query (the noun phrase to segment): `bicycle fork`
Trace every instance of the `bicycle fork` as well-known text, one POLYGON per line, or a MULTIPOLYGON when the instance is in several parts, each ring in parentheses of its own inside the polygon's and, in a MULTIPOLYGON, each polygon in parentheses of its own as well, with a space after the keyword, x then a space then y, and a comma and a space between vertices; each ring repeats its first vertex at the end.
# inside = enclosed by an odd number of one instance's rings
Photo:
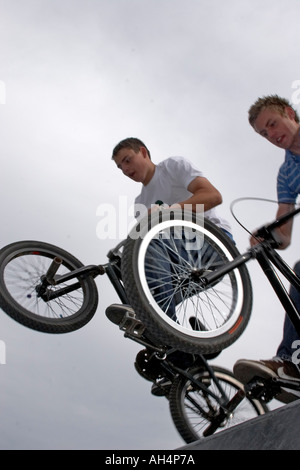
POLYGON ((56 290, 50 290, 48 286, 57 286, 73 279, 83 279, 90 276, 93 277, 105 273, 105 267, 101 265, 99 266, 95 265, 85 266, 81 268, 75 269, 66 274, 60 275, 56 274, 63 261, 62 259, 55 257, 52 262, 45 275, 41 276, 41 283, 36 288, 37 296, 42 298, 46 302, 64 295, 80 288, 82 284, 79 280, 69 285, 56 290))

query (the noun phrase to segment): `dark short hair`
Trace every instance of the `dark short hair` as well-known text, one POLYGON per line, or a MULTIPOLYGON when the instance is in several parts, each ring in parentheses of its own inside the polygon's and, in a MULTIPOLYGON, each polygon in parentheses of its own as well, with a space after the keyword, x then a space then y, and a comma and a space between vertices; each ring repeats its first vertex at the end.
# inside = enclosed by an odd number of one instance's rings
POLYGON ((137 152, 139 151, 141 147, 147 148, 145 149, 147 150, 150 160, 151 158, 150 152, 146 146, 140 139, 132 137, 128 138, 124 139, 117 144, 113 150, 112 157, 113 160, 116 157, 120 150, 124 148, 129 148, 137 152))
POLYGON ((295 121, 299 124, 299 116, 297 112, 290 103, 287 99, 279 97, 278 95, 268 95, 270 96, 265 96, 257 99, 255 103, 251 106, 248 112, 248 117, 250 125, 253 127, 256 120, 261 111, 267 108, 272 108, 278 111, 281 115, 285 115, 285 107, 289 107, 293 109, 295 113, 295 121))

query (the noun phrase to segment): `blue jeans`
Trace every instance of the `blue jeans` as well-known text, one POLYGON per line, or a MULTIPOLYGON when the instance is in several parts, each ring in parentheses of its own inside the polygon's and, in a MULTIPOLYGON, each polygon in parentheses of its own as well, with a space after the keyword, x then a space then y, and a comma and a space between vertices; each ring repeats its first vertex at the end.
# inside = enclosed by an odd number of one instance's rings
MULTIPOLYGON (((286 313, 285 317, 283 333, 283 338, 278 348, 276 356, 287 360, 291 360, 292 354, 296 351, 292 347, 293 342, 296 340, 300 340, 299 336, 287 314, 286 313)), ((300 313, 300 293, 295 287, 291 286, 290 289, 290 296, 294 303, 296 308, 300 313)), ((294 267, 295 272, 300 278, 300 262, 297 262, 294 267)))

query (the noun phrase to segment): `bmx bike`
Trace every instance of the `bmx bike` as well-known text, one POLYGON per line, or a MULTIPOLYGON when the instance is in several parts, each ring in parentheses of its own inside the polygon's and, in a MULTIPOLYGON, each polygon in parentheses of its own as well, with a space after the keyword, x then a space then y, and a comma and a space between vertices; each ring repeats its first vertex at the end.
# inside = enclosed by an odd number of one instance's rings
MULTIPOLYGON (((85 266, 68 252, 47 243, 32 241, 15 242, 0 250, 0 306, 11 317, 30 328, 50 333, 66 333, 82 327, 92 318, 97 308, 98 293, 94 278, 102 274, 107 274, 123 304, 130 304, 134 309, 136 316, 127 323, 124 334, 147 347, 172 378, 170 391, 168 395, 173 420, 182 437, 188 442, 213 433, 231 424, 231 417, 236 416, 243 403, 254 404, 255 415, 265 413, 266 392, 256 385, 250 389, 237 382, 234 395, 224 392, 226 384, 236 380, 230 373, 209 366, 204 356, 218 352, 233 343, 243 332, 250 318, 252 299, 251 281, 246 266, 247 261, 254 259, 258 261, 299 334, 300 330, 299 314, 275 271, 279 271, 291 284, 300 290, 300 279, 277 253, 276 228, 298 213, 300 209, 295 210, 259 230, 256 234, 264 240, 241 255, 228 236, 208 220, 199 220, 193 212, 163 210, 137 224, 126 240, 109 253, 107 264, 85 266), (168 358, 175 349, 196 357, 195 361, 187 368, 176 367, 168 358), (196 428, 202 417, 206 427, 196 428), (214 392, 212 386, 217 388, 218 394, 214 392)), ((142 366, 142 373, 148 374, 149 356, 142 366)), ((242 419, 249 419, 249 415, 241 413, 242 419)))
POLYGON ((250 318, 252 303, 252 287, 247 269, 240 260, 240 254, 232 240, 219 228, 200 214, 177 210, 161 210, 140 221, 129 234, 126 240, 108 253, 109 262, 105 264, 85 266, 75 257, 61 248, 40 241, 21 241, 10 244, 0 250, 0 307, 15 320, 30 328, 47 333, 67 333, 82 327, 92 319, 98 304, 98 291, 94 278, 100 275, 107 274, 123 304, 132 305, 137 317, 146 327, 149 334, 153 336, 158 344, 171 346, 184 352, 209 354, 221 351, 233 343, 243 332, 250 318), (217 281, 211 281, 207 278, 223 268, 222 276, 216 276, 217 281))
POLYGON ((221 276, 218 280, 208 283, 205 277, 237 258, 240 254, 231 239, 211 222, 186 211, 171 211, 163 210, 137 224, 126 240, 108 253, 108 263, 84 266, 79 260, 66 251, 53 245, 38 241, 19 241, 3 247, 0 251, 0 307, 10 316, 21 324, 38 331, 56 334, 71 332, 84 326, 91 320, 96 311, 98 303, 98 290, 94 280, 97 276, 106 274, 110 280, 123 305, 131 305, 135 311, 134 317, 128 311, 118 323, 125 336, 144 346, 144 350, 137 355, 136 369, 145 378, 159 384, 159 377, 168 377, 171 385, 167 394, 173 421, 180 434, 187 443, 266 412, 267 406, 259 400, 245 397, 243 385, 228 370, 208 364, 209 355, 217 353, 234 342, 244 329, 250 316, 252 296, 250 278, 245 266, 241 266, 221 276), (172 359, 176 350, 187 356, 188 362, 183 366, 172 359), (169 312, 173 302, 173 317, 169 312))

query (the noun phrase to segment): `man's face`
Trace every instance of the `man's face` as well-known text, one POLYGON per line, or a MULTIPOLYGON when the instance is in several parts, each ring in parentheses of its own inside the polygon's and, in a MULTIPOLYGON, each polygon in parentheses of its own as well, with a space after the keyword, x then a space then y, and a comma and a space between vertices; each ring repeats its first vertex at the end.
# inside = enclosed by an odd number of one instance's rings
POLYGON ((291 148, 298 133, 299 126, 295 120, 292 108, 287 107, 283 116, 280 112, 271 108, 267 108, 260 112, 254 124, 254 128, 260 135, 264 137, 270 142, 280 148, 285 149, 291 148))
POLYGON ((119 151, 117 155, 114 159, 117 166, 126 176, 137 182, 141 182, 143 183, 146 176, 146 170, 147 172, 145 153, 142 148, 137 152, 129 148, 124 148, 119 151))

